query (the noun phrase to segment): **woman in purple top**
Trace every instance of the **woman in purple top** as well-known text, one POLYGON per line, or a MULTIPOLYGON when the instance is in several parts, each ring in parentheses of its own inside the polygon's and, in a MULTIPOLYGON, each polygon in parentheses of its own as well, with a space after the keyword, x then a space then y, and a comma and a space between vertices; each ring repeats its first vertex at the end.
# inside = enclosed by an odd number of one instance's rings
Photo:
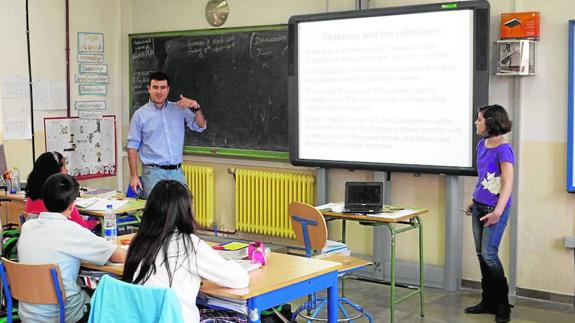
POLYGON ((466 313, 474 314, 487 313, 495 314, 495 322, 509 322, 511 309, 508 300, 508 285, 501 262, 498 256, 498 249, 508 220, 513 181, 513 173, 514 155, 511 147, 503 135, 511 131, 512 125, 504 108, 499 105, 490 105, 479 108, 477 120, 475 121, 476 133, 483 137, 479 142, 477 148, 477 162, 478 178, 473 195, 473 201, 467 209, 472 216, 473 233, 476 251, 479 261, 482 277, 482 298, 479 304, 465 309, 466 313))

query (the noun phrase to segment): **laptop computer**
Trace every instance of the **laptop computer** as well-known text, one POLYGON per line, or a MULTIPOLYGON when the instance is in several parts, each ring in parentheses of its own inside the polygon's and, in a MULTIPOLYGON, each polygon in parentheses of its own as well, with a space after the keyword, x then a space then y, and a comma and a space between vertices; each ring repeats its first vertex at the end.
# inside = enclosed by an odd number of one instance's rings
POLYGON ((383 206, 383 182, 346 182, 345 195, 345 203, 342 213, 378 213, 382 212, 383 206))

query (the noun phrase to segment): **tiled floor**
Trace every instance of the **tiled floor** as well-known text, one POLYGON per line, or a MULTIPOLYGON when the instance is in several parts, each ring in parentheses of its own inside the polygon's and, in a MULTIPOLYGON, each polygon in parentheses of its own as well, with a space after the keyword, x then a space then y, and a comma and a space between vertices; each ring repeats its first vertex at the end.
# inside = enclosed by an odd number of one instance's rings
MULTIPOLYGON (((471 315, 462 313, 464 308, 478 303, 480 299, 480 291, 465 288, 457 292, 448 292, 441 289, 425 288, 425 317, 419 317, 419 302, 416 296, 396 306, 395 317, 395 322, 401 323, 416 322, 431 322, 435 323, 456 322, 494 322, 494 315, 483 314, 479 315, 471 315)), ((575 310, 573 305, 522 298, 518 298, 512 312, 512 322, 575 323, 575 310)), ((347 297, 364 307, 373 316, 374 322, 389 322, 390 317, 389 310, 389 286, 350 279, 347 279, 345 285, 347 297)), ((399 295, 404 295, 408 290, 399 288, 399 295)), ((353 322, 367 322, 367 319, 362 318, 353 322)), ((298 322, 305 321, 299 317, 298 322)))

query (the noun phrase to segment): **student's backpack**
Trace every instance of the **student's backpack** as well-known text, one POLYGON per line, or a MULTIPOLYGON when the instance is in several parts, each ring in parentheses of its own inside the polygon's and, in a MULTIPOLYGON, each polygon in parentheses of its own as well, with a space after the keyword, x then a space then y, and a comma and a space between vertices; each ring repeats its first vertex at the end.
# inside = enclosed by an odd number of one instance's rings
POLYGON ((17 225, 12 223, 7 224, 2 226, 2 233, 3 237, 2 246, 2 256, 10 260, 17 261, 17 245, 20 234, 20 230, 17 225))
POLYGON ((261 323, 285 323, 289 322, 291 323, 296 322, 295 320, 291 321, 292 314, 291 305, 289 304, 284 304, 274 308, 275 311, 271 309, 261 312, 261 323), (281 319, 276 313, 276 311, 283 317, 281 319))

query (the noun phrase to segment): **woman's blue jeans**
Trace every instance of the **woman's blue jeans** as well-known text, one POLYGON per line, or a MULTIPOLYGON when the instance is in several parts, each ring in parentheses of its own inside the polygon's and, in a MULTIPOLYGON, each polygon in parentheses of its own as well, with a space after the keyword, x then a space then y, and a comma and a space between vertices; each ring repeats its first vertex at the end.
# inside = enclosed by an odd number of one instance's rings
POLYGON ((503 282, 505 279, 504 269, 498 256, 498 249, 508 221, 509 213, 509 207, 505 208, 498 222, 486 227, 484 225, 485 221, 478 220, 489 213, 493 212, 494 207, 474 201, 472 211, 472 226, 476 252, 480 265, 483 279, 488 279, 495 283, 503 282))

